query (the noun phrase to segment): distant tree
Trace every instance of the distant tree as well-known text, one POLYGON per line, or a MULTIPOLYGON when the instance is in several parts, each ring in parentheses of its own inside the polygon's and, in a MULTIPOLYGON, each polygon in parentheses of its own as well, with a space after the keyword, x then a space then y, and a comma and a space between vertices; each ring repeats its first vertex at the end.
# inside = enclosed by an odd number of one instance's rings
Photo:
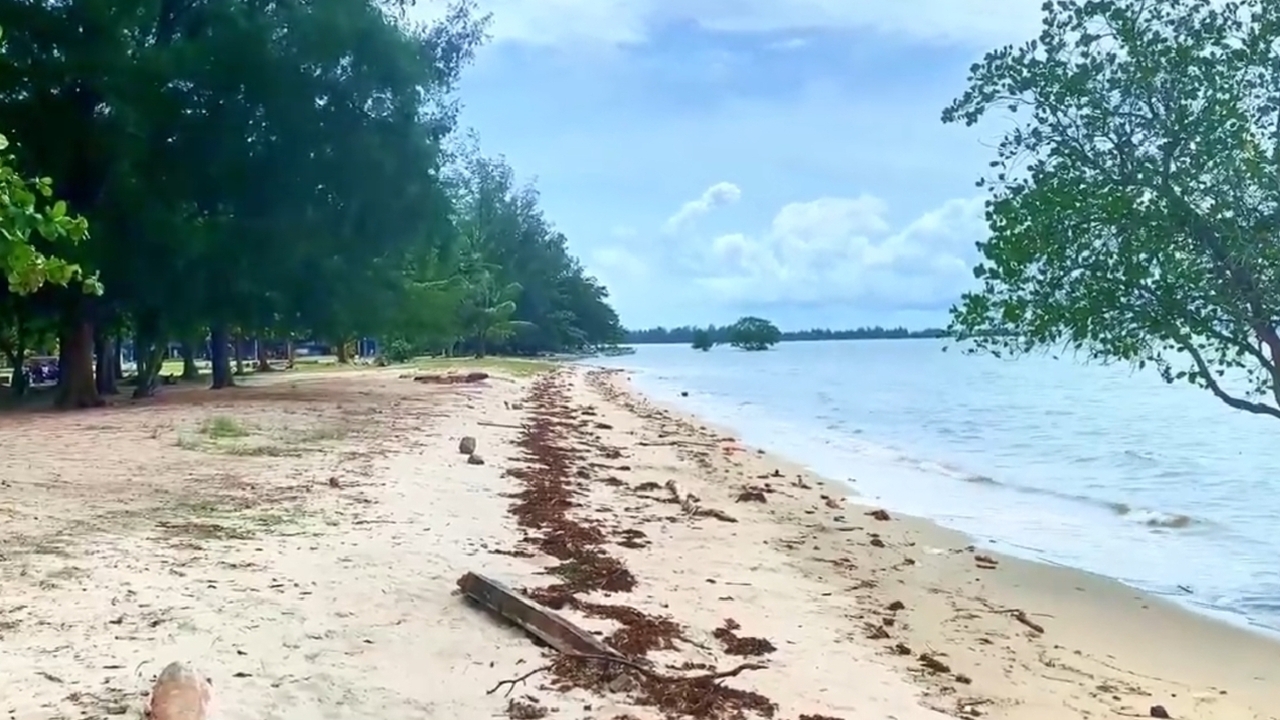
POLYGON ((751 316, 741 318, 728 328, 729 342, 734 347, 749 351, 760 351, 769 349, 781 340, 781 332, 773 323, 765 319, 751 316))
POLYGON ((706 352, 713 348, 715 343, 711 335, 710 331, 704 328, 699 328, 694 331, 692 343, 692 348, 698 350, 706 352))
POLYGON ((974 125, 993 112, 1019 114, 998 144, 986 213, 991 234, 979 247, 985 260, 974 270, 981 289, 965 296, 953 314, 953 330, 980 349, 1014 355, 1041 349, 1070 348, 1098 360, 1155 366, 1167 383, 1182 381, 1204 388, 1233 409, 1280 418, 1280 188, 1277 178, 1280 113, 1280 5, 1272 0, 1243 0, 1222 3, 1203 0, 1066 0, 1047 3, 1039 39, 992 51, 971 69, 968 90, 943 112, 943 121, 974 125), (1228 374, 1247 379, 1233 388, 1221 379, 1228 374))

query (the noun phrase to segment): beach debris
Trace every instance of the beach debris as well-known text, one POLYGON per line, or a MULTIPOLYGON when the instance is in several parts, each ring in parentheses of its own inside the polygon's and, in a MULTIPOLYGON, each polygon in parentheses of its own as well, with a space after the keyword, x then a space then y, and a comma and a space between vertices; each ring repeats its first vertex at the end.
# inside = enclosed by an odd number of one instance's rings
POLYGON ((719 640, 726 654, 744 657, 758 657, 777 651, 776 647, 768 639, 757 637, 743 637, 736 634, 737 630, 741 629, 741 625, 732 618, 726 618, 720 627, 713 631, 713 637, 719 640))
POLYGON ((874 640, 885 640, 891 637, 889 632, 882 624, 872 623, 866 623, 865 628, 865 635, 867 639, 874 640))
POLYGON ((152 720, 204 720, 208 717, 212 698, 212 686, 210 682, 187 665, 180 662, 172 662, 162 670, 152 689, 147 715, 152 720))
POLYGON ((905 604, 901 601, 895 600, 890 603, 886 608, 887 611, 892 612, 897 612, 901 610, 905 609, 905 604))
POLYGON ((504 618, 558 651, 564 653, 575 653, 585 655, 608 655, 615 652, 593 636, 549 609, 496 581, 469 571, 458 579, 457 586, 466 597, 490 612, 504 618))
POLYGON ((878 521, 889 521, 891 518, 887 511, 880 509, 876 509, 864 514, 878 521))
POLYGON ((921 666, 932 672, 940 674, 948 674, 952 672, 950 666, 940 660, 932 654, 925 652, 918 654, 918 660, 921 666))
POLYGON ((475 452, 477 448, 477 441, 475 437, 469 436, 463 436, 459 442, 459 453, 469 455, 475 452))
POLYGON ((478 420, 475 424, 482 426, 519 430, 523 429, 522 425, 503 423, 496 422, 485 420, 478 420))
POLYGON ((506 710, 507 716, 513 720, 538 720, 547 716, 549 710, 543 706, 537 698, 531 695, 527 695, 520 699, 510 699, 506 710))
POLYGON ((736 498, 736 502, 746 502, 767 503, 766 490, 756 486, 747 486, 740 491, 736 498))
POLYGON ((471 384, 480 382, 489 379, 490 375, 488 373, 476 371, 463 374, 456 373, 434 374, 420 374, 412 376, 413 381, 426 384, 471 384))
POLYGON ((327 483, 331 488, 340 489, 342 486, 339 478, 335 475, 328 478, 327 483))
POLYGON ((1149 713, 1151 717, 1168 719, 1171 717, 1166 709, 1160 705, 1155 705, 1150 707, 1149 713))
POLYGON ((484 465, 485 462, 482 456, 476 453, 471 453, 473 454, 468 455, 466 460, 467 464, 474 465, 484 465))
POLYGON ((978 568, 986 570, 994 569, 998 566, 998 561, 990 556, 986 555, 976 555, 974 558, 975 563, 978 568))
POLYGON ((824 498, 826 504, 828 508, 835 509, 840 509, 843 505, 843 501, 830 497, 824 498))

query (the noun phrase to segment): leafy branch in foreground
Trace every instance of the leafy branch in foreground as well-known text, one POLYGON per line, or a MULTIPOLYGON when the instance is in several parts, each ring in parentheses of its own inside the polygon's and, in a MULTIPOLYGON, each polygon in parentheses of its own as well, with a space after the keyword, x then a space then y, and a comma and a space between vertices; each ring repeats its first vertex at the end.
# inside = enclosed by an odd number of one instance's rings
POLYGON ((1065 0, 1044 3, 1043 31, 1035 41, 991 51, 971 69, 968 90, 943 112, 943 121, 974 125, 997 110, 1012 113, 1016 123, 1002 138, 987 179, 989 239, 979 245, 984 261, 974 270, 982 289, 966 295, 954 310, 951 332, 985 351, 1014 354, 1065 346, 1099 360, 1155 365, 1167 382, 1186 381, 1205 388, 1234 409, 1280 418, 1280 242, 1280 73, 1280 3, 1256 0, 1212 4, 1201 0, 1065 0))

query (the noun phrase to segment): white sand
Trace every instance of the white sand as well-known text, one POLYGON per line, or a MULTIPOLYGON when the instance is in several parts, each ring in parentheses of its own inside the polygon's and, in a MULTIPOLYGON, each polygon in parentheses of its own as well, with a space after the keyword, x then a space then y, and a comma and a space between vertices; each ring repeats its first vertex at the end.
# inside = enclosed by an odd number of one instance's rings
MULTIPOLYGON (((485 691, 544 662, 544 650, 454 595, 455 580, 473 570, 515 586, 548 584, 546 557, 519 558, 493 552, 515 548, 519 533, 508 511, 517 481, 503 472, 520 464, 515 429, 529 414, 507 406, 524 398, 528 380, 494 379, 477 386, 430 387, 384 371, 269 377, 267 386, 224 393, 171 389, 159 403, 79 414, 0 417, 7 454, 0 461, 0 582, 0 711, 15 719, 141 714, 154 675, 173 659, 191 662, 212 679, 217 719, 230 720, 365 718, 479 718, 505 715, 508 699, 485 691), (199 426, 214 416, 235 416, 252 434, 213 440, 199 426), (477 436, 485 465, 468 465, 456 449, 461 435, 477 436)), ((794 467, 748 449, 725 451, 716 430, 703 431, 651 406, 638 406, 645 418, 607 399, 575 370, 574 402, 594 406, 603 426, 590 431, 623 457, 595 460, 582 513, 645 532, 648 547, 606 546, 639 580, 634 592, 593 599, 672 617, 688 639, 651 658, 734 666, 710 633, 731 616, 747 635, 768 638, 779 649, 762 660, 769 666, 727 682, 769 696, 788 720, 807 714, 842 718, 915 720, 971 708, 987 717, 1045 720, 1146 714, 1150 704, 1163 704, 1174 718, 1274 718, 1280 703, 1280 645, 1193 616, 1112 583, 1082 574, 999 558, 996 570, 977 570, 963 538, 915 520, 875 521, 842 500, 794 467), (632 489, 673 479, 737 523, 685 515, 632 489), (765 504, 734 501, 744 484, 773 484, 765 504), (927 650, 952 667, 951 674, 920 673, 916 654, 927 650), (999 609, 1022 608, 1047 631, 1039 638, 999 609), (888 639, 867 640, 867 623, 880 624, 885 613, 897 616, 888 639), (887 650, 901 641, 914 653, 900 658, 887 650), (619 478, 622 488, 594 481, 605 473, 619 478), (868 532, 878 532, 885 547, 872 547, 868 532), (895 599, 906 606, 894 614, 883 609, 895 599)), ((651 709, 629 706, 627 695, 547 692, 539 674, 511 696, 532 695, 557 718, 655 717, 651 709)), ((565 613, 587 627, 609 632, 613 624, 565 613)))

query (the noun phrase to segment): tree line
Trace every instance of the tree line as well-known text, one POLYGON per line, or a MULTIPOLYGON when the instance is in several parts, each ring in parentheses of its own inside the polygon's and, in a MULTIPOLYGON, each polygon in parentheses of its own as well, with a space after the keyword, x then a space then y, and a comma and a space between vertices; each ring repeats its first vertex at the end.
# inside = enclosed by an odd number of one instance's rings
MULTIPOLYGON (((796 331, 781 331, 778 335, 778 341, 860 340, 869 339, 939 338, 947 336, 944 330, 938 329, 908 330, 902 327, 888 328, 872 326, 844 330, 816 329, 796 331)), ((655 328, 626 331, 624 341, 628 344, 691 344, 702 332, 714 344, 731 344, 734 325, 717 326, 713 324, 703 327, 689 325, 670 328, 660 326, 655 328)))
POLYGON ((312 0, 305 2, 174 0, 0 0, 0 152, 0 351, 15 368, 36 348, 58 353, 58 406, 89 408, 117 389, 119 344, 128 337, 136 350, 136 395, 152 393, 169 342, 208 348, 214 389, 233 385, 232 357, 249 337, 278 344, 304 338, 324 340, 345 360, 355 339, 374 336, 399 355, 430 351, 540 353, 614 344, 624 335, 605 288, 586 272, 540 207, 538 194, 499 157, 488 157, 457 131, 455 85, 484 38, 487 19, 460 1, 438 23, 413 23, 405 13, 412 0, 312 0))

